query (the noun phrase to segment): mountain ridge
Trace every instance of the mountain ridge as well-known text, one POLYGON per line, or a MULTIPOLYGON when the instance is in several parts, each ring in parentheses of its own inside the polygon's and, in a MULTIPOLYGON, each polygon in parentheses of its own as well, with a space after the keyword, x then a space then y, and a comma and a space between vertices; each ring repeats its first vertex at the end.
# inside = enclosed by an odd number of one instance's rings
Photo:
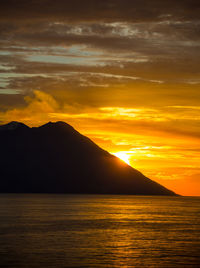
POLYGON ((177 195, 173 192, 146 177, 139 171, 124 163, 116 157, 100 147, 87 137, 81 134, 70 125, 61 121, 56 122, 49 122, 39 127, 33 127, 31 128, 20 122, 11 122, 0 127, 0 140, 1 154, 0 158, 1 180, 0 192, 61 193, 83 193, 106 194, 127 194, 150 195, 177 195))

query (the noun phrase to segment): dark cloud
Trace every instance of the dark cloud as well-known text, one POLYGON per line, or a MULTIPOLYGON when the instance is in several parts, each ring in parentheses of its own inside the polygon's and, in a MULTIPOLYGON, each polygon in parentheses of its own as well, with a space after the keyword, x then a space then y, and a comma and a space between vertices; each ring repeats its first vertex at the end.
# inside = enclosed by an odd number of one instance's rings
POLYGON ((58 1, 50 0, 28 0, 30 1, 22 0, 1 0, 0 7, 0 16, 2 20, 13 19, 19 20, 21 21, 25 19, 28 21, 35 19, 46 20, 71 21, 96 21, 97 19, 103 21, 132 21, 136 22, 145 21, 156 21, 160 20, 164 17, 169 16, 175 17, 181 20, 199 18, 199 12, 200 6, 198 0, 163 0, 165 1, 155 0, 150 1, 148 0, 85 0, 84 1, 80 0, 67 1, 63 0, 58 1))
POLYGON ((85 49, 95 49, 98 53, 102 55, 102 59, 106 64, 109 63, 107 59, 108 55, 113 57, 113 61, 109 59, 111 66, 115 62, 121 61, 121 64, 126 64, 126 59, 139 62, 140 59, 152 62, 174 61, 177 64, 184 59, 196 62, 200 55, 199 42, 199 36, 200 22, 193 21, 189 22, 166 21, 161 23, 139 23, 133 24, 127 23, 113 23, 109 24, 101 23, 78 24, 54 23, 49 24, 43 23, 32 24, 15 27, 8 25, 1 32, 2 41, 0 43, 3 51, 9 51, 15 53, 26 53, 20 57, 30 55, 30 53, 39 53, 55 55, 57 46, 65 48, 60 55, 67 55, 67 49, 72 46, 85 46, 85 49), (54 47, 54 51, 49 48, 54 47))
MULTIPOLYGON (((0 57, 1 62, 0 71, 3 76, 4 83, 1 89, 13 90, 23 94, 28 94, 35 89, 46 91, 66 90, 77 91, 81 88, 86 92, 100 89, 105 92, 107 86, 112 95, 114 90, 121 87, 127 96, 138 97, 139 93, 134 94, 136 90, 146 94, 151 93, 166 97, 171 102, 171 98, 183 100, 187 95, 187 100, 196 98, 199 79, 199 66, 200 62, 199 35, 200 24, 199 17, 199 1, 184 0, 166 1, 155 0, 151 1, 143 0, 138 1, 126 0, 101 1, 95 0, 75 1, 51 1, 43 0, 39 1, 1 0, 0 5, 0 48, 1 46, 0 57), (189 86, 192 94, 188 94, 189 86), (61 59, 66 61, 57 62, 61 59)), ((102 101, 106 100, 101 95, 102 101)))
MULTIPOLYGON (((23 107, 27 104, 26 103, 24 100, 24 95, 18 94, 1 94, 0 97, 0 108, 1 112, 4 112, 8 110, 13 108, 14 106, 17 110, 17 108, 23 107)), ((0 91, 1 93, 1 88, 0 91)))

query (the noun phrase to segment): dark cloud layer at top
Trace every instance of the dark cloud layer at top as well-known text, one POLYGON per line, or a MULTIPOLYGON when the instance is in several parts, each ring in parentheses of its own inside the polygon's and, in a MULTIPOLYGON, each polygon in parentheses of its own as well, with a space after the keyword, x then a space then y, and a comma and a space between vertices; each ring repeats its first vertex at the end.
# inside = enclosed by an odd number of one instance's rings
POLYGON ((43 80, 49 80, 50 74, 54 74, 54 78, 63 88, 63 73, 68 73, 67 78, 68 84, 73 84, 74 90, 79 87, 75 80, 86 89, 86 85, 105 87, 111 86, 110 77, 118 76, 117 81, 121 78, 121 85, 130 75, 132 84, 139 83, 158 83, 160 88, 162 83, 168 83, 169 90, 172 87, 170 83, 184 83, 193 86, 200 83, 199 74, 200 36, 199 1, 195 0, 151 0, 76 0, 72 1, 34 0, 30 1, 20 0, 0 0, 0 53, 1 93, 12 90, 20 92, 28 92, 34 80, 34 87, 43 90, 43 80), (94 79, 94 72, 106 74, 100 80, 94 79), (36 85, 34 78, 36 74, 43 77, 36 85), (81 81, 78 72, 86 73, 81 81), (72 75, 70 71, 77 72, 77 79, 72 75))
POLYGON ((198 19, 200 12, 200 4, 198 0, 143 0, 75 0, 71 1, 61 0, 57 1, 53 0, 34 0, 30 1, 24 0, 0 0, 0 16, 1 20, 8 20, 6 19, 23 21, 25 19, 28 21, 35 19, 36 20, 47 20, 70 21, 94 21, 98 20, 105 21, 130 21, 134 22, 149 21, 159 21, 164 19, 169 16, 173 18, 174 17, 179 20, 183 20, 198 19))

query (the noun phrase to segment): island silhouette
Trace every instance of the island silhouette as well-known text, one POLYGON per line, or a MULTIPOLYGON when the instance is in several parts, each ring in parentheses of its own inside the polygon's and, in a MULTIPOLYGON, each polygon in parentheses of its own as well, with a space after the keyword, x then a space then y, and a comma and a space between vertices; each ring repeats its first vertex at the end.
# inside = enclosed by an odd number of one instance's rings
POLYGON ((172 196, 176 194, 172 191, 146 177, 142 173, 128 165, 113 155, 102 149, 91 140, 78 132, 71 126, 64 122, 59 121, 54 123, 50 122, 39 127, 29 127, 22 123, 13 121, 5 125, 0 126, 0 174, 1 179, 0 190, 1 193, 54 193, 87 194, 121 194, 144 195, 168 195, 172 196))

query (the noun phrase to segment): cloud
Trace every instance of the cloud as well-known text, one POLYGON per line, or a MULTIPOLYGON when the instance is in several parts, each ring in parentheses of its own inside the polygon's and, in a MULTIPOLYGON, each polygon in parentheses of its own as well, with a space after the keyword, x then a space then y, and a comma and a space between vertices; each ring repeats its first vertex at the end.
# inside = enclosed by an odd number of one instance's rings
MULTIPOLYGON (((199 76, 198 67, 200 63, 198 35, 199 23, 195 21, 187 22, 176 21, 143 23, 131 23, 127 22, 119 23, 106 23, 100 22, 98 20, 94 23, 75 24, 58 23, 54 22, 50 23, 43 22, 24 24, 13 27, 7 25, 2 33, 0 57, 1 61, 5 68, 10 68, 9 72, 25 74, 27 73, 42 74, 56 73, 58 81, 61 78, 64 72, 74 71, 79 72, 88 72, 87 79, 83 84, 97 85, 97 83, 90 80, 89 76, 91 72, 103 73, 109 75, 114 75, 132 77, 137 77, 150 82, 167 82, 170 89, 172 83, 179 83, 193 85, 200 83, 199 76)), ((106 81, 100 85, 108 85, 106 81)), ((13 80, 11 86, 16 83, 13 80)), ((19 80, 18 76, 15 81, 19 80)))
POLYGON ((40 124, 42 121, 42 123, 48 120, 48 114, 56 111, 60 108, 59 107, 58 103, 50 95, 40 91, 36 90, 34 91, 34 95, 33 97, 25 96, 24 99, 26 103, 26 106, 8 110, 6 112, 0 113, 0 121, 4 123, 6 122, 13 121, 19 121, 30 124, 33 122, 36 124, 40 124))
POLYGON ((170 0, 166 1, 154 0, 150 2, 147 0, 134 0, 136 1, 128 0, 96 0, 92 1, 88 0, 83 1, 79 0, 70 1, 61 0, 58 2, 51 0, 39 0, 41 1, 31 0, 27 6, 27 1, 23 0, 16 1, 12 0, 2 0, 0 6, 0 16, 2 20, 6 19, 25 20, 30 21, 38 19, 43 20, 56 20, 59 22, 60 20, 71 21, 93 21, 97 19, 104 21, 106 20, 111 21, 120 21, 124 20, 140 22, 141 21, 157 21, 169 16, 184 19, 199 18, 199 4, 197 0, 185 0, 181 1, 177 0, 170 0))
POLYGON ((55 121, 59 120, 63 120, 69 123, 78 124, 83 127, 86 121, 93 129, 107 129, 112 132, 118 132, 119 124, 123 134, 124 133, 133 133, 138 135, 151 136, 156 136, 161 135, 164 137, 183 137, 199 139, 199 120, 198 109, 191 109, 180 111, 180 108, 167 106, 162 108, 145 107, 132 107, 108 106, 100 107, 91 105, 87 96, 86 100, 80 98, 78 103, 77 100, 77 96, 69 91, 66 94, 64 102, 62 101, 63 97, 62 90, 59 98, 59 93, 56 98, 50 94, 37 90, 33 90, 33 96, 25 96, 24 99, 26 105, 16 108, 1 112, 0 120, 4 122, 12 121, 13 120, 27 122, 33 124, 37 124, 42 123, 51 119, 55 121))

